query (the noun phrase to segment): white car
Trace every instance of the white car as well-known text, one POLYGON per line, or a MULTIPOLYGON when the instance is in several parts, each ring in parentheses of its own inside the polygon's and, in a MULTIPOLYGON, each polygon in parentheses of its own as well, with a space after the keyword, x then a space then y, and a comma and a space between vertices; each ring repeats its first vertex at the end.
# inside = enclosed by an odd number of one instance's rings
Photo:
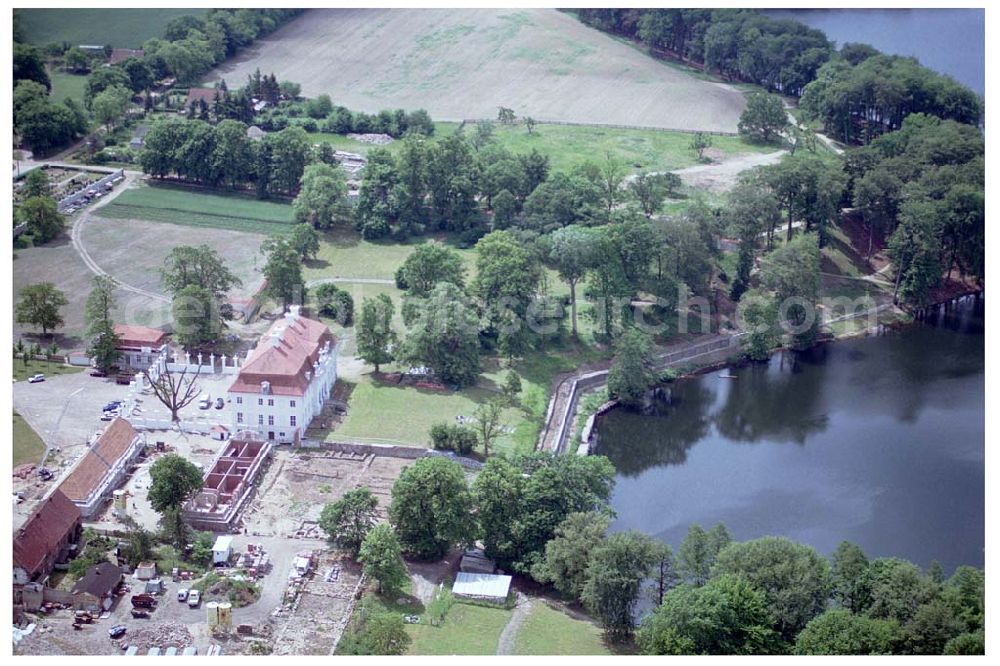
POLYGON ((200 603, 200 592, 195 589, 191 589, 188 594, 187 603, 190 608, 196 608, 200 603))
POLYGON ((28 383, 37 383, 45 381, 45 375, 40 373, 34 375, 28 379, 28 383))
POLYGON ((189 595, 189 590, 186 588, 180 588, 177 592, 177 598, 178 602, 187 602, 189 595))

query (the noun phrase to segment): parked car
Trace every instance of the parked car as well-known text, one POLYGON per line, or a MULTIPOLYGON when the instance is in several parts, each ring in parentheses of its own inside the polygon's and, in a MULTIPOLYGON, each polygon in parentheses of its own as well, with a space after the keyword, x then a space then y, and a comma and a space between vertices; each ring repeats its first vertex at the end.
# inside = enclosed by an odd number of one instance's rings
POLYGON ((187 602, 190 608, 197 608, 200 603, 200 593, 197 589, 193 589, 189 591, 187 602))
POLYGON ((109 637, 112 639, 116 639, 121 637, 125 634, 127 630, 126 626, 122 625, 115 625, 108 630, 109 637))
POLYGON ((131 614, 134 619, 147 619, 151 617, 149 611, 141 609, 133 608, 131 610, 131 614))
POLYGON ((177 600, 180 602, 185 602, 188 600, 189 590, 186 588, 180 588, 177 592, 177 600))
POLYGON ((28 379, 28 383, 37 383, 45 381, 45 375, 40 373, 32 376, 28 379))
POLYGON ((199 408, 203 410, 209 409, 212 405, 212 401, 210 395, 205 394, 199 401, 199 408))
POLYGON ((219 410, 223 409, 225 405, 225 401, 222 397, 218 397, 215 402, 215 409, 219 410))

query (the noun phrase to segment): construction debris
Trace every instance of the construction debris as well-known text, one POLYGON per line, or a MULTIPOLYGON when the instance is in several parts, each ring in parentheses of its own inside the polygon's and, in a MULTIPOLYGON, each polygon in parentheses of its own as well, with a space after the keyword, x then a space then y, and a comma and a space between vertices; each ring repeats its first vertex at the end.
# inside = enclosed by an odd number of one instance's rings
POLYGON ((145 625, 140 628, 134 629, 130 628, 127 635, 119 642, 123 646, 135 646, 142 650, 154 647, 164 648, 169 647, 186 647, 193 642, 193 637, 185 625, 175 622, 159 622, 154 625, 145 625))
POLYGON ((386 134, 372 133, 348 133, 347 137, 360 142, 378 145, 386 145, 391 143, 395 140, 390 136, 386 134))

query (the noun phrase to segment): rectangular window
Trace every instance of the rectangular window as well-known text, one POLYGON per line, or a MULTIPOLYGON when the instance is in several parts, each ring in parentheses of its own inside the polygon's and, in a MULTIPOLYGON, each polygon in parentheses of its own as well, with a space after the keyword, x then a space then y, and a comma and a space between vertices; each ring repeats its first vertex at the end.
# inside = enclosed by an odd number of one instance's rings
POLYGON ((268 399, 268 406, 274 407, 274 400, 272 399, 268 399))
POLYGON ((244 416, 242 412, 238 412, 237 415, 237 423, 243 424, 244 420, 244 416))
POLYGON ((296 423, 297 419, 295 415, 291 415, 290 418, 290 426, 294 427, 298 424, 296 423))
POLYGON ((274 424, 274 416, 272 415, 268 415, 268 424, 269 426, 273 426, 274 424))
POLYGON ((258 405, 261 406, 263 405, 263 400, 262 398, 258 398, 258 405))
POLYGON ((263 425, 263 415, 258 415, 258 425, 263 425))
POLYGON ((290 407, 294 408, 295 406, 296 408, 296 401, 294 400, 290 400, 290 407))
POLYGON ((236 399, 236 403, 238 404, 242 404, 242 396, 237 396, 236 399))

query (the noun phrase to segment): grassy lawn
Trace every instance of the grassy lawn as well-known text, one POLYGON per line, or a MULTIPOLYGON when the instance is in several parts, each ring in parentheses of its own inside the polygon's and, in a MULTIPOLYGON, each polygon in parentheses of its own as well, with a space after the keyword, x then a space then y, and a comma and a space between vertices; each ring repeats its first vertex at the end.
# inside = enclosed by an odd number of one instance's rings
POLYGON ((500 634, 510 619, 512 611, 500 608, 492 608, 455 603, 449 612, 443 624, 436 627, 428 624, 406 625, 413 641, 408 654, 417 655, 494 655, 496 651, 500 634))
POLYGON ((35 360, 31 360, 26 364, 21 359, 15 359, 13 363, 13 373, 15 381, 22 381, 27 379, 35 374, 41 373, 49 377, 56 375, 71 374, 82 371, 85 368, 70 366, 61 363, 35 360))
POLYGON ((45 450, 45 444, 39 436, 15 410, 13 414, 12 447, 13 460, 11 464, 15 467, 25 463, 39 463, 45 450))
POLYGON ((161 38, 167 23, 173 18, 184 15, 202 15, 208 10, 203 8, 115 8, 66 9, 17 9, 26 40, 31 43, 42 44, 65 41, 74 45, 81 44, 105 45, 110 44, 115 47, 137 48, 150 38, 161 38))
POLYGON ((565 613, 553 608, 540 599, 536 599, 528 615, 517 634, 515 654, 522 655, 607 655, 612 654, 603 643, 600 628, 594 623, 576 619, 565 613))
POLYGON ((216 228, 265 234, 286 233, 294 220, 291 205, 284 203, 261 201, 241 194, 209 193, 189 188, 161 185, 150 185, 125 191, 109 204, 101 208, 100 216, 114 219, 138 219, 192 226, 216 228))
MULTIPOLYGON (((308 280, 325 277, 393 279, 397 270, 418 245, 433 241, 425 236, 416 237, 409 242, 401 243, 389 241, 385 242, 373 242, 365 240, 353 229, 342 228, 322 232, 320 250, 315 259, 306 263, 304 277, 308 280)), ((470 269, 475 260, 472 250, 461 251, 470 269)))
POLYGON ((60 103, 67 99, 71 98, 82 104, 83 103, 87 77, 82 75, 70 74, 62 71, 50 70, 49 75, 52 86, 52 90, 50 94, 50 99, 54 102, 60 103))
MULTIPOLYGON (((692 134, 679 132, 609 128, 593 126, 538 125, 530 135, 524 125, 506 126, 494 124, 494 136, 499 143, 514 152, 525 153, 535 149, 549 157, 553 171, 568 170, 587 161, 601 162, 609 152, 634 169, 661 171, 687 167, 698 164, 696 152, 690 148, 692 134)), ((749 144, 737 137, 725 136, 712 136, 713 148, 728 155, 758 152, 772 152, 774 147, 749 144)))
MULTIPOLYGON (((515 153, 526 153, 534 149, 550 157, 552 171, 567 171, 587 161, 601 162, 609 152, 636 170, 670 170, 698 164, 697 155, 690 147, 692 134, 668 131, 623 129, 585 125, 538 124, 530 135, 523 125, 505 126, 494 123, 493 134, 495 141, 515 153)), ((712 136, 713 148, 727 155, 760 152, 773 152, 774 146, 749 144, 738 137, 726 136, 712 136)), ((359 142, 342 135, 315 132, 308 135, 314 143, 328 143, 336 149, 365 154, 376 146, 359 142)), ((436 124, 435 138, 449 137, 458 127, 458 123, 440 122, 436 124)), ((474 126, 466 125, 462 130, 469 137, 475 130, 474 126)), ((398 141, 386 146, 394 154, 400 145, 398 141)))

